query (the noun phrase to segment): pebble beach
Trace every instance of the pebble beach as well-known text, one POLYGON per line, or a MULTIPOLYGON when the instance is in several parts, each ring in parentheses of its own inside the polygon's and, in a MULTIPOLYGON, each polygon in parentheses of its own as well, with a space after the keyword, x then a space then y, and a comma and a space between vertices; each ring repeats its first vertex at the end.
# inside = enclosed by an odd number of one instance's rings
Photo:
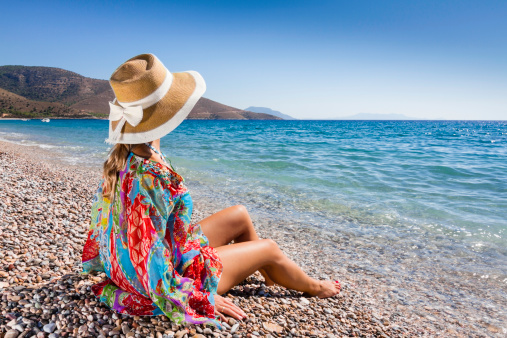
MULTIPOLYGON (((115 313, 95 298, 90 287, 106 277, 104 273, 81 275, 81 255, 88 228, 92 196, 101 173, 97 168, 80 168, 61 161, 52 153, 36 147, 21 147, 0 141, 0 284, 1 300, 0 337, 165 337, 351 337, 410 337, 414 336, 479 337, 500 337, 506 334, 504 313, 496 310, 495 306, 500 306, 505 293, 501 290, 479 290, 468 289, 457 281, 452 285, 440 285, 435 280, 435 287, 452 289, 463 299, 475 297, 491 297, 493 306, 474 309, 466 304, 449 307, 446 300, 434 296, 434 306, 417 302, 424 297, 423 287, 416 280, 412 286, 403 281, 396 282, 347 263, 347 256, 362 255, 356 245, 347 246, 346 240, 324 241, 307 229, 289 231, 283 224, 275 227, 255 213, 251 215, 261 238, 274 238, 284 252, 315 278, 340 280, 343 289, 338 296, 327 299, 309 298, 300 293, 277 286, 265 287, 259 274, 255 274, 226 294, 247 313, 248 318, 240 323, 231 318, 221 329, 210 326, 178 326, 170 322, 165 316, 135 317, 115 313), (473 315, 477 316, 477 320, 468 320, 473 315)), ((197 190, 193 197, 196 203, 193 218, 196 222, 229 205, 206 198, 197 190)))

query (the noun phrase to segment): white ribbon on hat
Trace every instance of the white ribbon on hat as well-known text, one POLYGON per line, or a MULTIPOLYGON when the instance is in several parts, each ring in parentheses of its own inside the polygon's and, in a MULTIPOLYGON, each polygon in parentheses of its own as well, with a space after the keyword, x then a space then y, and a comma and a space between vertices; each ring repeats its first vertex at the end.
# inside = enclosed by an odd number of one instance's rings
POLYGON ((123 126, 127 122, 134 127, 140 123, 143 117, 143 110, 157 103, 166 95, 170 88, 173 80, 173 76, 166 67, 166 75, 164 80, 160 86, 151 94, 139 100, 131 102, 119 102, 116 98, 112 101, 109 102, 110 110, 109 121, 119 121, 116 127, 112 133, 110 132, 109 138, 105 140, 106 143, 113 144, 118 142, 123 126))

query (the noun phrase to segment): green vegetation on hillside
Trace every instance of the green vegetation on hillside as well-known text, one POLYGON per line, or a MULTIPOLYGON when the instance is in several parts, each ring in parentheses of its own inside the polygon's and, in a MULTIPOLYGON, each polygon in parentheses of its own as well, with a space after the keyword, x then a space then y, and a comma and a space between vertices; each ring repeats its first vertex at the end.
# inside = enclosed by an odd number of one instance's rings
POLYGON ((21 111, 14 108, 15 107, 12 107, 8 108, 1 108, 0 111, 0 116, 4 116, 5 113, 7 117, 18 118, 39 118, 54 117, 55 115, 54 111, 53 111, 52 107, 48 107, 47 109, 40 111, 21 111))

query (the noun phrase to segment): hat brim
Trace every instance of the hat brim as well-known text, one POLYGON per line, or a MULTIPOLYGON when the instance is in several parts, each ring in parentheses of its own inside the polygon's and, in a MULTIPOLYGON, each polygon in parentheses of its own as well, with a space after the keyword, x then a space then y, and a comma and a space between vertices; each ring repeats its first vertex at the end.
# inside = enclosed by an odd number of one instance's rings
MULTIPOLYGON (((175 129, 189 114, 199 99, 204 94, 206 87, 204 80, 198 72, 194 71, 185 71, 187 72, 173 73, 173 80, 169 90, 164 97, 155 104, 147 108, 143 109, 143 117, 140 123, 135 127, 126 122, 123 127, 119 139, 115 143, 128 144, 136 144, 153 141, 161 138, 175 129)), ((109 134, 110 136, 120 121, 110 121, 109 126, 109 134)))

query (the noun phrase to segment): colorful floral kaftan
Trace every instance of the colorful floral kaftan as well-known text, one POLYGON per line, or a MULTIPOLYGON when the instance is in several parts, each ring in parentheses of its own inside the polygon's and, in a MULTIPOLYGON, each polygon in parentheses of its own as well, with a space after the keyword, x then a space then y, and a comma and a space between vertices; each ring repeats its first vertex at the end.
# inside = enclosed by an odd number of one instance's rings
POLYGON ((100 300, 119 313, 134 315, 146 315, 150 316, 164 314, 176 323, 212 324, 219 325, 214 313, 214 298, 222 270, 222 265, 216 252, 209 244, 199 224, 190 224, 192 209, 192 201, 180 175, 163 165, 154 161, 144 159, 130 153, 124 170, 120 172, 114 196, 111 201, 102 195, 102 180, 99 186, 92 205, 91 223, 82 256, 83 275, 93 271, 104 271, 109 278, 102 282, 92 286, 92 291, 100 300))

